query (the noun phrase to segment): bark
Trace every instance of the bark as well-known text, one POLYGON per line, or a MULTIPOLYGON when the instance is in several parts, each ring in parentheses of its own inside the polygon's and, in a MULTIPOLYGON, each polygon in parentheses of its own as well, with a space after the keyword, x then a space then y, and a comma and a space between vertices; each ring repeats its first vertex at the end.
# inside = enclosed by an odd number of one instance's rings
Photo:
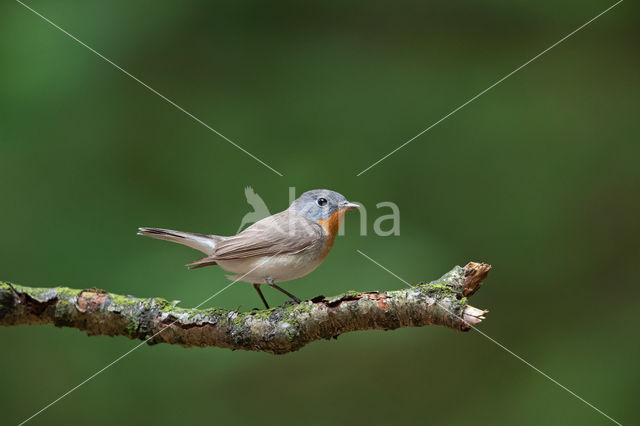
POLYGON ((52 324, 58 327, 71 327, 83 330, 89 335, 125 336, 146 341, 150 344, 163 343, 205 347, 212 346, 282 354, 297 350, 313 341, 335 337, 347 332, 372 329, 390 330, 402 327, 417 327, 429 325, 440 325, 465 332, 483 320, 487 311, 475 308, 467 304, 467 298, 475 293, 490 270, 490 265, 472 262, 463 267, 457 266, 438 280, 404 289, 382 292, 350 292, 328 299, 322 296, 296 304, 290 304, 265 310, 241 312, 219 308, 201 309, 183 309, 161 298, 140 298, 115 294, 96 289, 75 290, 66 287, 44 288, 32 288, 0 281, 0 325, 52 324))

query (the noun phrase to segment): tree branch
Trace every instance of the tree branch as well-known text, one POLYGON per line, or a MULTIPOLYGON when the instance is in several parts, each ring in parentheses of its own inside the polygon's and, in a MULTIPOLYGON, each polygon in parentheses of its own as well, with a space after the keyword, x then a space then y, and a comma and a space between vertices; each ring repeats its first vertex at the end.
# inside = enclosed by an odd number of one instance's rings
POLYGON ((205 347, 210 346, 266 352, 280 354, 297 350, 315 340, 332 338, 347 332, 371 329, 391 330, 401 327, 416 327, 428 325, 440 325, 465 332, 483 320, 487 311, 475 308, 467 304, 467 297, 473 295, 491 268, 490 265, 471 262, 463 268, 457 266, 438 280, 406 289, 383 292, 349 292, 329 300, 322 296, 297 304, 256 311, 240 312, 218 308, 202 309, 190 309, 180 308, 161 298, 145 299, 115 294, 96 289, 75 290, 66 287, 34 288, 0 282, 0 325, 52 324, 58 327, 71 327, 86 331, 88 335, 126 336, 133 339, 148 340, 148 344, 163 343, 205 347))

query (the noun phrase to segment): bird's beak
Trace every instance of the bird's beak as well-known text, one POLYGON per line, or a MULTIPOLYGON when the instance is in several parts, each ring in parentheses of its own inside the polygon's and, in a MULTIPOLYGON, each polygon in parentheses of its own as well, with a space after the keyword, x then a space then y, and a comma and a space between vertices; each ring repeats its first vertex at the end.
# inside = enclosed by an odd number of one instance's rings
POLYGON ((355 209, 360 207, 360 205, 346 201, 340 204, 341 209, 348 210, 350 210, 355 209))

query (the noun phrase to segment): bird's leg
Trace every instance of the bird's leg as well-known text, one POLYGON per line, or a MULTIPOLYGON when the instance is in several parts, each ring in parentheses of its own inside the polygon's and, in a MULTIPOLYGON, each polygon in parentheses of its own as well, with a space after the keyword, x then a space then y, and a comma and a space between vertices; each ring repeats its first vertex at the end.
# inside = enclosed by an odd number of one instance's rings
POLYGON ((273 288, 278 290, 286 295, 292 299, 297 303, 301 303, 301 300, 292 294, 287 291, 276 285, 272 278, 268 277, 265 279, 268 285, 273 288))
POLYGON ((268 309, 270 308, 263 294, 260 289, 260 284, 256 283, 253 284, 255 290, 257 291, 267 310, 268 309))

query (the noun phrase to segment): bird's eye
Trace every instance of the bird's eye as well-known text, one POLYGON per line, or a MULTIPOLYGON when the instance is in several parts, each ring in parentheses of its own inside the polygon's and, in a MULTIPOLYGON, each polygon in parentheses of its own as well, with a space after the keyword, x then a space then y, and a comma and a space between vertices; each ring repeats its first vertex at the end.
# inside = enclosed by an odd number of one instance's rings
POLYGON ((317 200, 317 204, 320 206, 323 206, 327 204, 327 200, 324 198, 320 198, 317 200))

